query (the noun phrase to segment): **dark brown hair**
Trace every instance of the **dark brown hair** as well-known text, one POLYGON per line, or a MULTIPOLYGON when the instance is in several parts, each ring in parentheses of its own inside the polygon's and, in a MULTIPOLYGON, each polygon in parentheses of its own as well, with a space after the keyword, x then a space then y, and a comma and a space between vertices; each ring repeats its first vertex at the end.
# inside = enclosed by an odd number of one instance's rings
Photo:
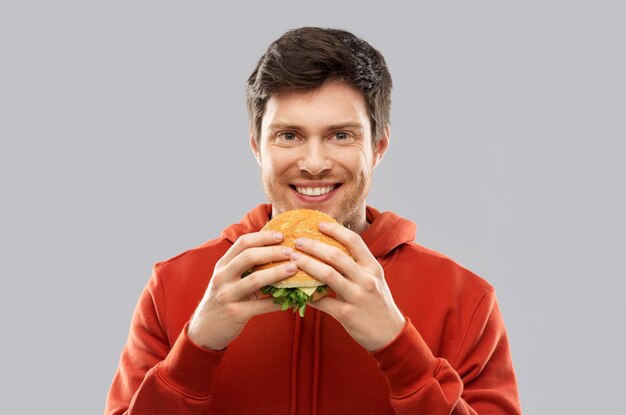
POLYGON ((273 94, 288 91, 304 91, 319 88, 327 81, 337 79, 351 84, 363 92, 368 108, 371 126, 373 146, 382 135, 389 121, 392 81, 383 56, 370 45, 347 31, 312 27, 304 27, 288 31, 270 45, 267 51, 261 58, 247 82, 247 102, 249 118, 258 143, 261 135, 261 122, 267 102, 273 94))

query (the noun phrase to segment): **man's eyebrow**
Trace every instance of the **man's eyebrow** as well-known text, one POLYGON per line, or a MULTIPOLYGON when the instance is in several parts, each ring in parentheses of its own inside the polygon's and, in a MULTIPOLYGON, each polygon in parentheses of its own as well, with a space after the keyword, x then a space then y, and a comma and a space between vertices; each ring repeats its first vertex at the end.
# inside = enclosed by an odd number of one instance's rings
POLYGON ((277 123, 273 123, 267 126, 268 129, 273 131, 278 130, 298 130, 303 128, 294 124, 278 122, 277 123))
MULTIPOLYGON (((356 122, 343 122, 335 124, 326 127, 327 131, 328 130, 355 129, 362 130, 364 129, 363 124, 356 122)), ((268 125, 268 129, 273 131, 278 130, 299 130, 304 127, 294 124, 278 122, 268 125)))
POLYGON ((362 124, 357 122, 347 122, 343 123, 340 123, 332 125, 327 128, 330 130, 353 129, 363 130, 364 128, 362 124))

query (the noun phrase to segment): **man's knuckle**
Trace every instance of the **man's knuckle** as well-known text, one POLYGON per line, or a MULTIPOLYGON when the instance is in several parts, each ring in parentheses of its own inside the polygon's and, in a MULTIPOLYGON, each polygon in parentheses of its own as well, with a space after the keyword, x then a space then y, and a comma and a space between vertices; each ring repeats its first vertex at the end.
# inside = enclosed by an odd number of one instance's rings
POLYGON ((328 257, 328 259, 332 262, 334 263, 339 261, 341 260, 343 255, 344 255, 341 251, 336 248, 334 248, 329 252, 328 257))
POLYGON ((210 282, 209 285, 209 289, 213 292, 217 292, 221 289, 222 285, 218 278, 213 277, 210 282))
POLYGON ((376 262, 374 266, 373 267, 373 275, 382 277, 384 275, 384 271, 383 268, 380 263, 376 262))
POLYGON ((258 282, 259 276, 257 272, 253 272, 246 277, 247 283, 248 284, 251 286, 256 286, 256 285, 258 282))
POLYGON ((354 293, 352 300, 353 303, 357 304, 361 304, 365 302, 367 297, 365 291, 360 289, 354 293))
POLYGON ((357 243, 361 241, 361 239, 359 235, 351 232, 347 237, 347 240, 350 245, 356 244, 357 243))
POLYGON ((340 307, 339 307, 337 311, 337 318, 345 324, 349 324, 352 321, 354 317, 354 313, 353 308, 347 305, 344 306, 340 307))
POLYGON ((245 249, 240 255, 240 259, 243 263, 247 264, 251 264, 254 260, 254 251, 251 249, 245 249))
POLYGON ((239 248, 244 249, 249 248, 251 245, 251 235, 247 234, 239 237, 235 243, 239 248))
POLYGON ((215 294, 214 299, 215 297, 215 302, 219 305, 223 305, 228 303, 227 298, 227 294, 222 290, 218 290, 215 294))
POLYGON ((324 267, 320 273, 322 278, 323 277, 325 280, 329 280, 332 279, 333 276, 335 276, 335 272, 332 268, 327 266, 328 267, 324 267))
POLYGON ((364 291, 368 293, 372 293, 378 290, 378 285, 376 281, 372 278, 367 278, 362 282, 361 286, 364 291))
POLYGON ((338 307, 336 311, 336 317, 339 321, 343 322, 346 318, 347 317, 346 312, 347 314, 346 309, 345 307, 338 307))

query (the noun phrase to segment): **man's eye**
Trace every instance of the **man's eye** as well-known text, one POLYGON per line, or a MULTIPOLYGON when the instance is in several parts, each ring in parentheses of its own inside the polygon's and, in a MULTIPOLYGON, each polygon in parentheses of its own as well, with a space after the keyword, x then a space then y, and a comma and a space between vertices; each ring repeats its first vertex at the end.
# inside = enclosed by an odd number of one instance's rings
POLYGON ((286 133, 282 133, 281 136, 284 140, 288 141, 292 141, 295 140, 296 136, 294 133, 290 132, 284 132, 286 133))
POLYGON ((344 132, 339 132, 335 134, 336 139, 340 140, 344 140, 348 138, 348 134, 344 132))

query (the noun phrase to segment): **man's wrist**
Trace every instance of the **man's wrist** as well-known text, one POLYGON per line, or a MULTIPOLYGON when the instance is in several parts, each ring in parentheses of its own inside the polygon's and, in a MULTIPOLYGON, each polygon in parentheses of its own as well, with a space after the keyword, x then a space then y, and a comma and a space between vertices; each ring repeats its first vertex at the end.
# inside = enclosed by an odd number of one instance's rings
POLYGON ((387 335, 380 342, 380 344, 374 347, 370 350, 367 350, 371 353, 375 353, 378 351, 383 349, 393 342, 400 334, 403 330, 407 323, 405 317, 400 313, 399 317, 395 317, 392 323, 388 326, 387 335))
POLYGON ((208 351, 223 351, 228 345, 219 345, 214 342, 211 342, 208 338, 207 340, 200 329, 199 329, 197 323, 196 325, 193 320, 186 326, 186 337, 196 346, 200 348, 204 349, 208 351))

